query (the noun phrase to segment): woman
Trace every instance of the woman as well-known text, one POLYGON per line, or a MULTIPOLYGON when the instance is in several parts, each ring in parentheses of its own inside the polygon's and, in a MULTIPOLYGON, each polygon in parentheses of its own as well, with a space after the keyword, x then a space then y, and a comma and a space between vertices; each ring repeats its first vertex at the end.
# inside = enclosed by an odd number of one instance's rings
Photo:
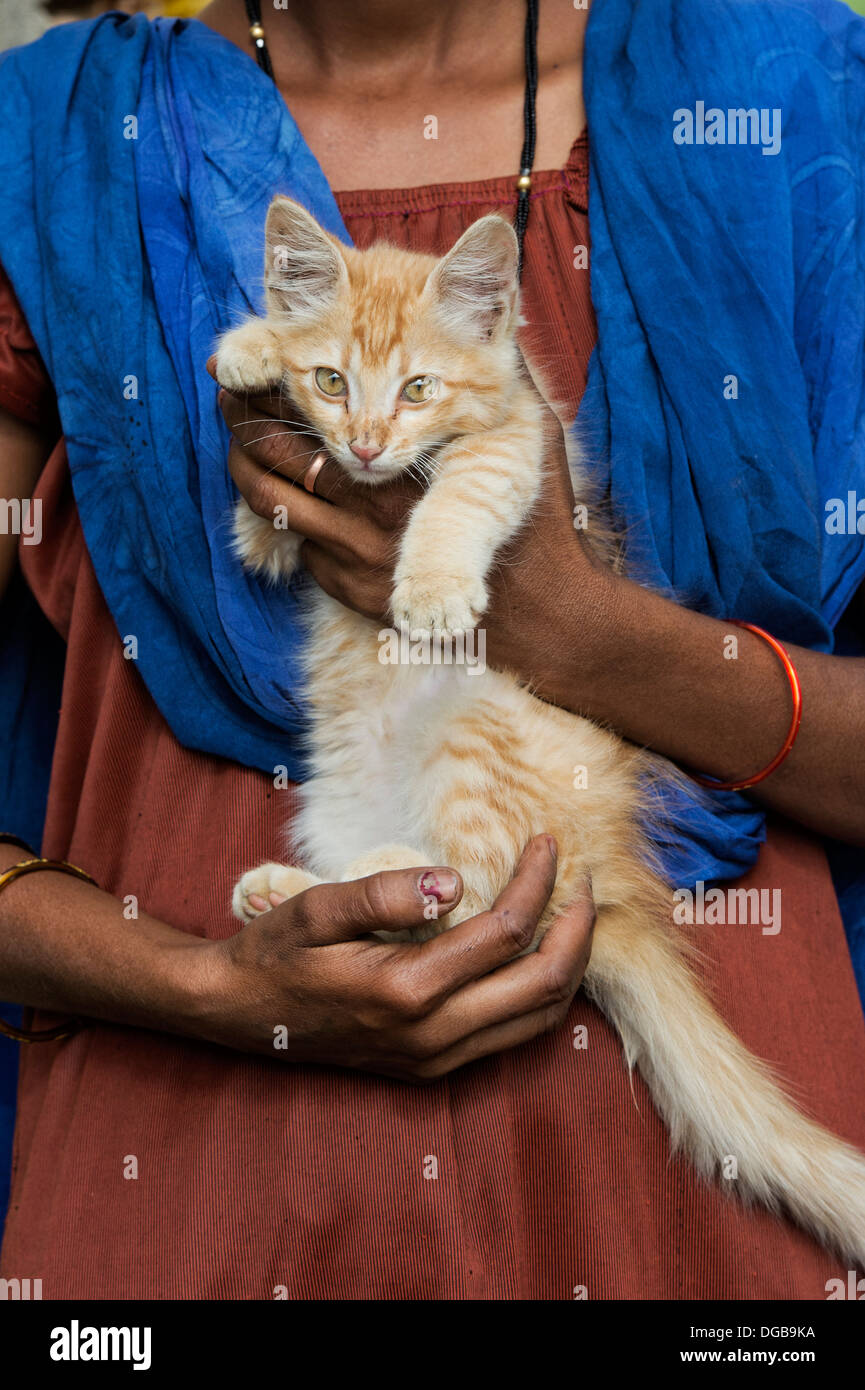
MULTIPOLYGON (((45 1297, 822 1297, 839 1263, 778 1217, 743 1209, 669 1156, 668 1138, 603 1019, 576 993, 590 947, 591 903, 575 902, 534 958, 515 961, 552 887, 555 848, 538 839, 496 909, 419 949, 366 942, 366 932, 421 920, 423 881, 416 872, 312 890, 236 935, 226 907, 238 871, 273 854, 291 796, 299 721, 286 681, 296 636, 291 596, 260 591, 229 560, 222 522, 231 499, 216 392, 204 366, 216 332, 256 294, 263 211, 276 189, 300 196, 326 225, 364 246, 382 234, 411 248, 441 252, 475 216, 514 207, 524 81, 522 5, 307 4, 267 16, 264 41, 274 80, 252 65, 243 7, 219 0, 189 27, 108 20, 56 35, 40 56, 49 91, 26 53, 8 61, 0 255, 12 285, 4 392, 7 492, 42 499, 43 544, 19 549, 28 584, 68 647, 42 852, 84 866, 99 888, 50 871, 19 878, 0 894, 0 994, 98 1021, 69 1038, 26 1049, 20 1084, 15 1181, 1 1264, 5 1276, 39 1270, 45 1297), (48 383, 26 340, 22 309, 58 397, 65 447, 35 429, 48 383)), ((709 985, 727 1019, 751 1047, 781 1068, 802 1103, 839 1134, 865 1144, 863 1116, 850 1107, 865 1036, 821 833, 862 845, 862 770, 848 762, 863 733, 863 663, 825 653, 865 571, 856 535, 821 556, 822 488, 832 449, 839 495, 865 473, 849 365, 862 348, 844 315, 857 270, 834 231, 852 180, 831 184, 861 134, 863 38, 839 7, 753 6, 746 30, 731 7, 594 2, 584 57, 593 157, 593 295, 601 327, 582 419, 614 506, 650 579, 687 594, 693 609, 592 567, 579 543, 564 475, 497 578, 487 657, 532 679, 546 698, 590 713, 692 768, 730 782, 769 766, 790 725, 788 685, 773 653, 748 633, 728 661, 729 617, 763 623, 785 641, 803 682, 805 718, 789 757, 752 792, 674 808, 667 862, 673 883, 725 877, 783 893, 782 930, 729 926, 708 935, 709 985), (710 69, 729 105, 775 109, 800 72, 760 61, 793 26, 795 63, 847 79, 814 90, 847 104, 802 124, 794 156, 834 124, 839 154, 811 190, 755 148, 713 166, 673 144, 673 110, 698 100, 710 69), (792 319, 793 252, 811 216, 814 240, 792 319), (845 364, 811 326, 844 329, 845 364), (755 186, 781 246, 755 217, 755 186)), ((525 345, 572 416, 586 384, 595 329, 586 271, 588 156, 582 95, 584 11, 546 0, 538 29, 537 139, 524 264, 525 345)), ((308 494, 301 446, 261 438, 269 405, 223 398, 234 476, 255 508, 288 505, 314 577, 341 600, 373 615, 385 612, 390 556, 407 498, 347 495, 327 464, 308 494)), ((430 866, 445 906, 458 895, 445 866, 430 866)), ((5 845, 0 870, 22 857, 5 845)))

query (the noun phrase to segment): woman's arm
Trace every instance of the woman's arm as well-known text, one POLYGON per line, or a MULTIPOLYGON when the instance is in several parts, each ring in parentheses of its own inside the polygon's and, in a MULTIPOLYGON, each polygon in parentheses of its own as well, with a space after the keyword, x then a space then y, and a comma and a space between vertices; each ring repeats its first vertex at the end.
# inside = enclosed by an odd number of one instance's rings
MULTIPOLYGON (((50 870, 18 878, 0 892, 0 997, 40 1008, 187 1036, 286 1061, 329 1063, 420 1081, 437 1078, 470 1061, 517 1045, 561 1024, 588 963, 595 915, 590 890, 555 921, 535 955, 514 959, 530 942, 555 880, 555 847, 544 835, 530 843, 513 879, 491 909, 422 944, 387 944, 368 935, 375 930, 399 930, 422 925, 434 898, 443 917, 458 903, 463 889, 457 876, 444 869, 395 871, 344 884, 320 885, 272 909, 225 941, 211 941, 177 930, 145 914, 128 922, 118 900, 90 885, 50 870)), ((0 843, 0 872, 20 858, 20 851, 0 843)))
MULTIPOLYGON (((514 671, 551 702, 606 723, 688 768, 726 780, 737 780, 759 772, 782 746, 792 713, 789 685, 778 659, 760 638, 725 623, 693 612, 595 563, 573 524, 573 502, 560 430, 546 491, 530 523, 502 557, 491 582, 492 602, 484 621, 489 663, 514 671), (730 635, 736 638, 738 656, 728 657, 730 635)), ((247 401, 222 393, 223 412, 235 436, 228 464, 240 489, 255 512, 272 517, 276 505, 286 508, 284 524, 308 537, 303 561, 324 589, 349 606, 387 624, 394 555, 406 512, 416 494, 411 486, 360 490, 347 485, 334 465, 326 465, 316 480, 316 497, 284 481, 303 476, 311 441, 263 430, 262 415, 279 409, 274 399, 247 401)), ((756 800, 824 834, 864 845, 865 837, 865 661, 819 654, 793 646, 787 648, 798 670, 803 692, 803 719, 796 746, 780 768, 752 791, 756 800)))

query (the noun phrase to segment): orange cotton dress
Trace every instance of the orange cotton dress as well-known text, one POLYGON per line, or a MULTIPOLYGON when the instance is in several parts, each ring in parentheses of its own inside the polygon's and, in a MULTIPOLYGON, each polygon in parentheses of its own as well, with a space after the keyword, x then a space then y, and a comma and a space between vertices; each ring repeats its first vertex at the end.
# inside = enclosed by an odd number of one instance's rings
MULTIPOLYGON (((426 1090, 338 1069, 282 1066, 186 1040, 97 1023, 64 1043, 23 1049, 11 1204, 0 1266, 3 1276, 40 1276, 45 1298, 271 1298, 281 1285, 294 1298, 546 1299, 675 1298, 824 1299, 826 1281, 845 1271, 810 1238, 763 1211, 747 1212, 669 1153, 668 1137, 639 1078, 631 1086, 616 1038, 591 1003, 578 995, 566 1025, 526 1047, 476 1063, 426 1090), (138 1156, 138 1180, 124 1179, 124 1158, 138 1156), (588 1027, 588 1049, 572 1045, 577 1024, 588 1027), (437 1179, 424 1177, 430 1154, 437 1158, 437 1179)), ((238 929, 227 908, 238 872, 277 853, 293 793, 275 793, 267 776, 181 747, 158 713, 133 663, 126 661, 84 545, 61 443, 40 479, 45 542, 21 552, 27 577, 42 607, 69 644, 44 848, 84 866, 102 886, 184 930, 220 938, 238 929)), ((711 988, 722 1012, 748 1044, 784 1072, 802 1104, 841 1135, 865 1147, 865 1114, 855 1099, 865 1068, 865 1033, 835 897, 820 843, 798 829, 774 822, 748 885, 783 888, 783 930, 771 937, 750 926, 717 928, 708 943, 711 988)), ((587 142, 580 140, 564 169, 535 176, 526 248, 526 347, 543 362, 558 399, 577 406, 595 337, 587 271, 575 268, 575 248, 587 243, 587 142)), ((361 247, 382 236, 411 249, 440 253, 480 214, 513 207, 511 179, 471 184, 342 194, 338 199, 348 230, 361 247)), ((0 404, 27 417, 46 385, 7 285, 3 293, 0 404)))

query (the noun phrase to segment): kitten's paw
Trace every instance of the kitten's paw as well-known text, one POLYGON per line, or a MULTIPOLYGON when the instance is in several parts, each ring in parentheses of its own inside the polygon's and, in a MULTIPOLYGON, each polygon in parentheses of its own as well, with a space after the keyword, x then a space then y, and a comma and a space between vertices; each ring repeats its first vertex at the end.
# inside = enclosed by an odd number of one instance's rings
POLYGON ((275 906, 270 901, 270 894, 276 894, 285 899, 295 896, 321 881, 315 876, 301 869, 274 863, 267 863, 243 874, 235 886, 232 899, 232 910, 236 918, 244 922, 250 922, 275 906))
POLYGON ((477 625, 488 605, 488 592, 484 581, 476 576, 432 573, 417 578, 409 577, 398 580, 392 598, 392 612, 397 625, 406 627, 413 631, 431 631, 446 638, 469 631, 477 625))
POLYGON ((215 367, 218 383, 228 390, 240 394, 260 394, 279 386, 283 378, 284 370, 273 341, 262 334, 253 334, 243 328, 226 335, 218 347, 215 367))
POLYGON ((246 568, 268 582, 275 583, 281 579, 287 580, 299 566, 302 538, 295 533, 279 528, 271 521, 254 513, 242 498, 238 503, 233 517, 234 549, 246 568))

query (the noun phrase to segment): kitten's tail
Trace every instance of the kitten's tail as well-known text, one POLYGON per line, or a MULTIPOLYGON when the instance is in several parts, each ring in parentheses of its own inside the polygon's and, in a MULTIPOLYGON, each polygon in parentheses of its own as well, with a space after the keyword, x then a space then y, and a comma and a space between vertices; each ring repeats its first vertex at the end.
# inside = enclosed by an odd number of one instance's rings
POLYGON ((783 1208, 795 1221, 844 1258, 865 1267, 865 1156, 798 1111, 785 1096, 764 1064, 754 1058, 721 1020, 703 994, 674 940, 662 929, 651 931, 614 908, 607 922, 601 913, 585 985, 621 1036, 629 1066, 638 1066, 671 1133, 674 1147, 684 1149, 703 1175, 735 1175, 729 1187, 775 1210, 783 1208))

